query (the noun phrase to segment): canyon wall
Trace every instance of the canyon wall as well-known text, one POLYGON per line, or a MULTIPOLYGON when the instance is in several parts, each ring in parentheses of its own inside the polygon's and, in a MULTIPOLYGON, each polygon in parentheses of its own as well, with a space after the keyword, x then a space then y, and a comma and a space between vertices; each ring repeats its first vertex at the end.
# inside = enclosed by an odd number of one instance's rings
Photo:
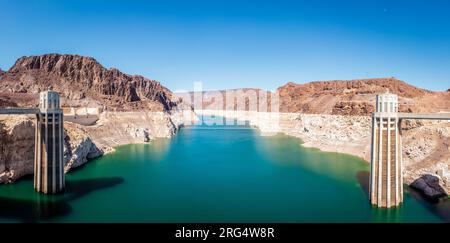
MULTIPOLYGON (((170 113, 166 112, 106 112, 100 114, 100 118, 94 126, 85 126, 70 122, 64 122, 64 154, 65 172, 82 165, 92 159, 100 156, 105 153, 113 151, 115 146, 133 143, 144 143, 156 138, 167 138, 173 136, 180 127, 187 121, 195 120, 197 118, 191 110, 174 110, 170 113)), ((0 116, 0 183, 9 183, 14 181, 25 175, 33 174, 34 160, 35 118, 32 116, 0 116)))
MULTIPOLYGON (((35 118, 31 116, 1 116, 0 121, 0 183, 7 183, 12 182, 25 175, 33 174, 34 168, 35 122, 35 118)), ((65 123, 64 134, 64 152, 65 172, 83 164, 89 159, 100 156, 103 153, 96 146, 85 132, 74 124, 69 123, 65 123)))
POLYGON ((0 183, 6 183, 14 180, 28 174, 33 173, 34 147, 34 138, 35 132, 34 128, 35 126, 32 118, 25 116, 12 116, 4 120, 0 120, 0 183))

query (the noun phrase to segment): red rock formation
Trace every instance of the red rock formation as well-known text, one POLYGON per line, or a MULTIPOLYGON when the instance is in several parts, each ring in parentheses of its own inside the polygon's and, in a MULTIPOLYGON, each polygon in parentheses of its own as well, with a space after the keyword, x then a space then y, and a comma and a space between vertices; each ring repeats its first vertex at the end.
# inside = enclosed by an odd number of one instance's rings
POLYGON ((2 75, 0 86, 0 92, 19 93, 37 93, 50 87, 59 92, 68 100, 91 100, 96 101, 99 105, 116 110, 143 109, 169 110, 177 104, 171 100, 172 93, 158 82, 141 76, 129 75, 123 73, 116 69, 106 69, 93 58, 73 55, 48 54, 40 56, 32 56, 19 58, 11 69, 2 75))
POLYGON ((359 102, 361 103, 348 101, 349 102, 341 101, 336 103, 332 110, 332 114, 335 115, 365 115, 373 113, 375 109, 374 105, 366 102, 359 102))
POLYGON ((14 102, 8 99, 4 98, 1 98, 0 96, 0 108, 13 107, 17 107, 17 103, 14 102))
MULTIPOLYGON (((394 78, 379 78, 374 79, 343 81, 328 81, 314 82, 303 84, 288 83, 278 89, 280 106, 278 111, 285 112, 294 112, 312 114, 356 115, 368 115, 374 112, 375 108, 375 95, 388 91, 399 95, 400 112, 429 112, 450 111, 450 92, 433 92, 415 87, 394 78)), ((215 103, 212 97, 219 94, 219 98, 226 102, 225 91, 213 92, 215 93, 204 92, 203 99, 203 109, 224 109, 216 106, 221 103, 215 103)), ((234 98, 234 110, 249 110, 249 102, 245 99, 245 108, 236 106, 236 97, 240 94, 256 92, 259 100, 260 89, 234 89, 234 98)), ((193 94, 189 93, 187 99, 192 101, 193 94)), ((270 93, 267 100, 271 104, 270 93)), ((232 101, 228 106, 233 105, 232 101)), ((225 107, 225 103, 221 106, 225 107)))
POLYGON ((374 111, 375 95, 387 91, 399 95, 400 111, 405 112, 435 112, 450 109, 450 101, 444 92, 433 92, 415 87, 394 78, 378 78, 373 79, 342 81, 326 81, 314 82, 303 84, 288 83, 278 89, 280 96, 280 110, 284 112, 294 112, 324 114, 355 115, 368 115, 374 111))

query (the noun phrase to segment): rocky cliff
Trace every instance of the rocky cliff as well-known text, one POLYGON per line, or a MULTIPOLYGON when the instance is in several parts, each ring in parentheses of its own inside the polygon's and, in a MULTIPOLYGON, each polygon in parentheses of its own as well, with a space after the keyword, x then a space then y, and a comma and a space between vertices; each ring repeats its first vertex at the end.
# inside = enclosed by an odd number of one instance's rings
POLYGON ((64 135, 64 154, 65 172, 69 171, 73 168, 75 168, 84 164, 89 160, 101 156, 104 152, 103 150, 97 147, 97 144, 95 144, 90 136, 81 125, 76 124, 68 122, 65 122, 64 127, 65 132, 64 135))
POLYGON ((313 82, 303 84, 297 84, 290 82, 278 89, 280 100, 280 112, 298 112, 312 114, 358 115, 369 115, 374 111, 375 95, 387 91, 397 94, 399 98, 400 112, 435 112, 450 109, 450 94, 447 92, 433 92, 415 87, 395 78, 377 78, 375 79, 353 80, 323 81, 313 82))
POLYGON ((422 122, 411 122, 411 124, 405 124, 402 136, 404 137, 403 142, 403 146, 404 180, 405 182, 422 191, 431 198, 435 198, 445 194, 450 195, 450 172, 449 168, 450 164, 450 122, 446 121, 426 121, 422 122))
MULTIPOLYGON (((75 55, 48 54, 40 56, 32 56, 19 58, 16 62, 7 72, 0 76, 0 93, 22 93, 27 96, 36 94, 51 87, 62 95, 63 101, 62 106, 93 106, 104 107, 109 110, 115 110, 117 111, 143 109, 155 111, 168 111, 177 105, 177 101, 171 100, 172 93, 158 82, 138 75, 131 75, 125 74, 114 68, 106 69, 93 58, 75 55)), ((36 105, 36 99, 27 100, 17 99, 17 103, 25 105, 36 105)))
POLYGON ((34 124, 30 118, 25 116, 15 116, 10 118, 6 121, 4 120, 0 121, 0 183, 4 183, 12 181, 24 175, 33 173, 34 145, 34 124))
MULTIPOLYGON (((9 183, 25 175, 33 173, 34 163, 34 153, 35 125, 33 117, 23 116, 9 116, 3 118, 0 122, 0 183, 9 183)), ((65 172, 86 163, 88 159, 94 158, 100 156, 103 152, 97 148, 88 135, 84 131, 74 124, 65 123, 64 132, 64 150, 65 172)))

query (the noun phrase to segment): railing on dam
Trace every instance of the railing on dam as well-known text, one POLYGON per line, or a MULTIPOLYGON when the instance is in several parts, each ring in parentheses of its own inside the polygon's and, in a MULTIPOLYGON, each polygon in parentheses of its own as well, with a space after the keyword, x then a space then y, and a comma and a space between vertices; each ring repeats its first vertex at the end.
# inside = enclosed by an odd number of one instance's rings
POLYGON ((2 108, 4 109, 0 109, 0 114, 9 115, 27 114, 39 114, 40 112, 41 111, 37 108, 2 108))
POLYGON ((450 120, 450 113, 399 113, 395 113, 381 112, 377 112, 373 114, 375 118, 378 118, 382 117, 384 118, 388 117, 402 119, 416 119, 437 120, 450 120))

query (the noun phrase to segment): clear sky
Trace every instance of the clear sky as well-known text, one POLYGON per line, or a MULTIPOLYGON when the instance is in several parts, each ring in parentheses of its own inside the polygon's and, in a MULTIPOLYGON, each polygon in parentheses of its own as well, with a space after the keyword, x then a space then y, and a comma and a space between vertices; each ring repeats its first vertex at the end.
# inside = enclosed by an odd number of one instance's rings
POLYGON ((107 68, 115 67, 126 73, 143 75, 149 78, 158 80, 173 91, 193 89, 193 82, 202 80, 204 89, 255 87, 272 90, 289 81, 300 83, 318 80, 351 79, 374 77, 396 77, 417 86, 433 90, 447 90, 450 86, 450 0, 416 0, 400 1, 390 0, 326 1, 322 0, 300 1, 247 1, 243 0, 175 1, 143 1, 91 0, 70 1, 28 0, 0 0, 0 69, 8 70, 20 56, 53 53, 80 54, 94 57, 107 68))

